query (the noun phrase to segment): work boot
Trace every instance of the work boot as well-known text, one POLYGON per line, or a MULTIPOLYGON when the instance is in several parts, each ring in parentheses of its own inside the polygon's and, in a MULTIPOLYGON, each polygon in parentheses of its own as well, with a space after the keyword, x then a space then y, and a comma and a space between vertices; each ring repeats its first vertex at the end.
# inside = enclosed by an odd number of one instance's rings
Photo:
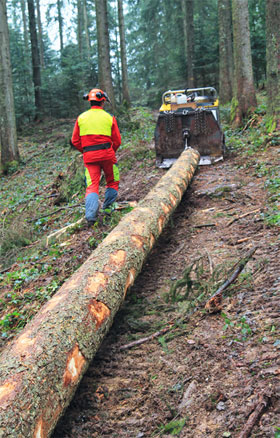
POLYGON ((105 210, 111 206, 115 201, 117 197, 118 194, 117 190, 116 190, 112 188, 106 188, 105 195, 105 199, 103 205, 103 210, 105 210))
POLYGON ((99 197, 97 193, 90 193, 86 196, 85 203, 85 217, 88 223, 90 223, 94 224, 96 222, 99 208, 99 203, 98 201, 99 197))

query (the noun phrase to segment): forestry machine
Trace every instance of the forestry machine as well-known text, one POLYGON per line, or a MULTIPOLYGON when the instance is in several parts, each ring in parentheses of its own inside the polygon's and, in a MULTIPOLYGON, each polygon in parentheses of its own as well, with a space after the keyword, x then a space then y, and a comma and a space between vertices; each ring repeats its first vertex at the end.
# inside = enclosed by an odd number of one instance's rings
POLYGON ((155 140, 156 162, 157 167, 165 168, 169 168, 180 155, 182 151, 190 147, 199 151, 200 155, 200 165, 207 164, 211 164, 223 159, 223 155, 225 147, 224 140, 224 135, 221 129, 219 121, 219 102, 215 88, 211 87, 204 87, 182 90, 166 91, 162 96, 162 104, 160 108, 155 133, 155 140))

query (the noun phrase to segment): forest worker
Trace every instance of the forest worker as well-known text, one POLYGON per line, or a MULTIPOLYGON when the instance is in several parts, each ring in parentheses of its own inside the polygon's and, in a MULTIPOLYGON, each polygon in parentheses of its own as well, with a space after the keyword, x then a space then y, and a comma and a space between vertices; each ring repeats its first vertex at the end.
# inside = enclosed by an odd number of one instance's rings
POLYGON ((106 183, 105 199, 103 205, 103 210, 108 213, 113 210, 114 203, 117 197, 119 184, 119 174, 115 152, 121 144, 121 137, 116 119, 103 109, 106 101, 110 102, 106 93, 99 89, 92 89, 88 94, 84 95, 84 99, 89 101, 91 105, 90 109, 80 114, 76 121, 72 135, 71 144, 83 154, 85 170, 86 187, 85 202, 85 216, 90 226, 96 221, 99 207, 99 185, 102 169, 105 175, 106 183))

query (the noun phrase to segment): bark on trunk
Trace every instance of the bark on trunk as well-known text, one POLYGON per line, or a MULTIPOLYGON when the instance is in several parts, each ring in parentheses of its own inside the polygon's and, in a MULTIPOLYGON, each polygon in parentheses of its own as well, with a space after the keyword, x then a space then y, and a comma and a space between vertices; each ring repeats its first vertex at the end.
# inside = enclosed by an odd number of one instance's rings
POLYGON ((233 27, 234 51, 234 62, 235 72, 234 76, 235 84, 235 88, 234 92, 237 104, 234 123, 235 122, 236 126, 241 126, 243 119, 247 117, 249 113, 253 111, 257 104, 256 99, 253 77, 252 60, 251 53, 250 36, 249 21, 248 0, 233 0, 232 3, 233 27))
POLYGON ((83 25, 83 18, 82 14, 83 14, 82 8, 82 4, 81 0, 77 0, 77 38, 78 44, 79 56, 82 61, 83 57, 83 37, 82 33, 83 25))
POLYGON ((63 48, 64 50, 63 32, 63 25, 62 8, 62 2, 61 0, 57 0, 57 9, 58 19, 59 31, 60 49, 60 54, 62 57, 63 48))
POLYGON ((125 101, 128 107, 129 105, 130 107, 130 99, 128 83, 127 62, 126 50, 125 35, 124 15, 123 14, 123 4, 122 0, 118 0, 118 18, 119 22, 120 42, 121 59, 122 81, 122 91, 123 101, 125 101))
POLYGON ((185 52, 187 67, 187 87, 192 88, 195 86, 193 65, 194 61, 194 10, 193 12, 194 7, 193 0, 181 0, 183 16, 184 43, 185 48, 185 52))
POLYGON ((21 6, 22 16, 23 28, 24 44, 26 55, 29 51, 29 44, 28 33, 28 29, 26 17, 25 4, 25 0, 21 0, 21 6))
POLYGON ((21 333, 3 352, 0 359, 0 423, 1 437, 10 438, 44 438, 49 437, 59 418, 69 403, 85 371, 101 343, 126 295, 128 289, 133 283, 142 266, 145 259, 172 213, 180 201, 193 175, 199 159, 198 151, 190 149, 185 151, 169 171, 131 213, 127 214, 118 225, 105 239, 73 276, 68 279, 55 295, 47 302, 36 316, 21 333))
POLYGON ((43 35, 42 24, 41 15, 40 4, 40 0, 36 0, 37 21, 38 27, 38 32, 39 46, 39 50, 40 64, 43 69, 44 67, 44 54, 43 35))
POLYGON ((279 25, 280 19, 280 2, 273 0, 267 0, 266 5, 266 47, 267 69, 267 101, 268 113, 276 118, 278 130, 280 127, 280 29, 279 25))
POLYGON ((36 26, 35 12, 34 7, 34 0, 28 0, 29 23, 29 27, 31 44, 32 59, 33 75, 34 90, 35 98, 35 104, 36 110, 35 119, 40 117, 41 111, 41 75, 40 62, 38 42, 36 26))
POLYGON ((87 5, 86 0, 84 0, 83 3, 83 15, 84 25, 85 37, 86 55, 88 61, 90 61, 91 48, 90 43, 89 29, 88 18, 87 5))
POLYGON ((220 102, 223 104, 230 102, 233 96, 232 90, 233 84, 233 58, 232 35, 231 3, 230 0, 218 0, 219 31, 219 94, 220 102))
POLYGON ((10 162, 15 161, 19 161, 19 152, 17 142, 16 122, 15 117, 14 102, 12 82, 12 78, 9 43, 9 36, 7 20, 6 1, 4 0, 0 0, 0 136, 1 158, 1 162, 4 167, 10 162))
POLYGON ((109 28, 108 23, 107 4, 107 0, 95 0, 96 12, 97 40, 98 38, 98 76, 99 84, 100 88, 107 92, 112 104, 113 110, 115 110, 115 99, 112 78, 110 58, 109 28))

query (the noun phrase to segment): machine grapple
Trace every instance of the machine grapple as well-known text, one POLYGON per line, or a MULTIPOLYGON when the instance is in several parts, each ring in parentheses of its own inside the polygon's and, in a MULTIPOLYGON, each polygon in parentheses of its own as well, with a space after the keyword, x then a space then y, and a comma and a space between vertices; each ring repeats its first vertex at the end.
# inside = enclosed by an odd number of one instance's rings
POLYGON ((211 164, 223 159, 224 147, 224 135, 220 127, 218 101, 216 90, 211 86, 206 88, 200 88, 184 90, 168 91, 163 94, 163 102, 159 112, 155 133, 156 166, 161 167, 170 167, 174 161, 178 158, 184 149, 191 147, 199 151, 201 157, 200 164, 211 164))

